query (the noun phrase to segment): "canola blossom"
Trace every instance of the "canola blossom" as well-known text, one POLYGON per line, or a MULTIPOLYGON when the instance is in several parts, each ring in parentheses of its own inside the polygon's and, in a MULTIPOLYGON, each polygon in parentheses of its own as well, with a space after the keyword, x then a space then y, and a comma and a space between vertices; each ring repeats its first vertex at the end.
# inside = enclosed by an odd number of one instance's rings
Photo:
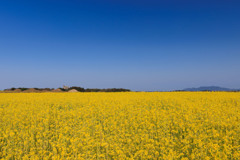
POLYGON ((161 159, 238 159, 240 156, 240 93, 234 92, 138 92, 129 92, 125 93, 0 93, 0 159, 69 159, 161 159))

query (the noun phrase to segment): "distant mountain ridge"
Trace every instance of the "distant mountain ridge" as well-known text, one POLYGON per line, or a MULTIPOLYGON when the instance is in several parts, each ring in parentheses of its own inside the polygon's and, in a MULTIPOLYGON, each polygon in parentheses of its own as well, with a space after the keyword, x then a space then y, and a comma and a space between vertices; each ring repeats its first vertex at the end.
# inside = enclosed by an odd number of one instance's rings
POLYGON ((185 91, 240 91, 240 89, 235 89, 225 88, 217 86, 200 86, 202 87, 194 88, 190 88, 182 89, 185 91))

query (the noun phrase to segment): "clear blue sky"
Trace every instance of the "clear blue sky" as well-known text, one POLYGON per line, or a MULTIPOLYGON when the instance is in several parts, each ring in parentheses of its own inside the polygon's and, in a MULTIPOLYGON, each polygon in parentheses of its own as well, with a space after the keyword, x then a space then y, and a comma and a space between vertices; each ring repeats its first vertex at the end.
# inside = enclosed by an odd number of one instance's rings
POLYGON ((166 0, 160 2, 156 0, 67 0, 0 0, 0 89, 15 87, 60 87, 64 84, 71 86, 81 86, 85 88, 109 88, 116 87, 129 88, 133 90, 144 90, 148 91, 182 89, 188 87, 194 87, 210 85, 215 85, 232 88, 240 88, 240 1, 222 0, 213 1, 209 0, 193 1, 166 0))

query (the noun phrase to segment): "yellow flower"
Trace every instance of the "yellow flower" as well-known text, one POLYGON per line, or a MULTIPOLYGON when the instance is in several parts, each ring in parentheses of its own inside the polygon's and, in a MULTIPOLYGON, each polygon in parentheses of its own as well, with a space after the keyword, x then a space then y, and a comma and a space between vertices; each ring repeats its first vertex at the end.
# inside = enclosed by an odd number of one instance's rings
POLYGON ((17 93, 0 93, 0 157, 3 159, 237 159, 240 157, 239 144, 240 93, 222 92, 153 92, 149 93, 141 92, 131 92, 127 93, 17 93))

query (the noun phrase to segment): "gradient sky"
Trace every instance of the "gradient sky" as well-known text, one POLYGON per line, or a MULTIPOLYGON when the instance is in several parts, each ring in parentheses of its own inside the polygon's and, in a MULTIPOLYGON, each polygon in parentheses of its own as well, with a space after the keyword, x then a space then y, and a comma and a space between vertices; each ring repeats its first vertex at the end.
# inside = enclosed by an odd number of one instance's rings
POLYGON ((134 90, 156 91, 163 90, 170 90, 211 85, 233 88, 240 88, 240 1, 222 0, 210 1, 186 1, 168 0, 159 2, 155 0, 49 0, 0 0, 0 89, 15 87, 46 87, 55 88, 63 85, 74 86, 80 86, 86 88, 128 88, 134 90))

